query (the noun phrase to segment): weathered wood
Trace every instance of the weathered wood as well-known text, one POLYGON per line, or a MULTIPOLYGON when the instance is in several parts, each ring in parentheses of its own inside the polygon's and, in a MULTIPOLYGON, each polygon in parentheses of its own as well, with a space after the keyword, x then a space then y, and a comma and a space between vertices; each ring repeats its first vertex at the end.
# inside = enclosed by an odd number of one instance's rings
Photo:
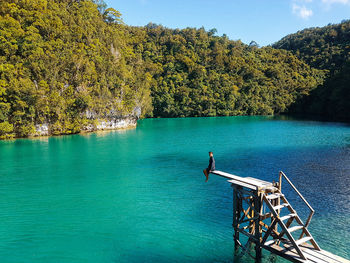
MULTIPOLYGON (((350 263, 350 261, 346 259, 342 258, 324 250, 318 250, 314 249, 311 245, 307 244, 305 244, 300 246, 301 249, 306 256, 307 258, 307 262, 314 263, 350 263)), ((284 245, 284 247, 278 247, 274 245, 273 244, 269 250, 270 251, 274 253, 273 250, 277 250, 283 254, 278 254, 283 257, 284 257, 284 253, 288 252, 289 255, 294 257, 293 261, 296 262, 305 262, 305 260, 300 259, 296 252, 292 250, 290 245, 284 245)))
POLYGON ((272 194, 265 197, 270 200, 280 198, 282 195, 283 197, 283 194, 277 193, 276 194, 272 194))
MULTIPOLYGON (((270 187, 274 185, 272 183, 260 180, 258 180, 250 178, 246 178, 235 175, 234 175, 220 171, 215 170, 210 173, 217 175, 230 179, 237 181, 236 184, 238 185, 242 184, 253 186, 257 191, 259 188, 270 187)), ((241 185, 243 186, 245 185, 241 185)))
POLYGON ((311 240, 313 238, 311 237, 307 236, 309 237, 305 237, 301 239, 295 241, 297 242, 294 242, 298 245, 303 244, 311 240))
POLYGON ((233 222, 232 226, 234 227, 234 235, 235 249, 238 249, 239 244, 240 246, 239 237, 239 233, 237 230, 237 214, 239 209, 238 205, 237 190, 237 186, 233 184, 232 183, 233 193, 233 222))
MULTIPOLYGON (((265 196, 264 195, 264 200, 270 209, 273 214, 275 218, 276 217, 278 221, 278 223, 281 227, 284 232, 285 230, 285 233, 290 241, 293 245, 296 250, 301 258, 303 259, 307 259, 306 258, 305 256, 296 243, 296 242, 293 236, 288 232, 287 228, 284 223, 281 217, 280 219, 278 215, 274 210, 273 207, 270 202, 268 198, 265 196)), ((291 214, 287 216, 293 216, 295 215, 291 214)))
POLYGON ((278 222, 276 218, 274 219, 273 220, 271 224, 268 228, 268 229, 263 238, 261 243, 264 244, 265 244, 265 243, 267 239, 275 228, 274 228, 277 223, 278 222))
POLYGON ((288 219, 293 218, 297 215, 294 213, 290 214, 289 214, 280 218, 281 221, 287 220, 288 219))
POLYGON ((285 204, 281 204, 273 207, 275 211, 277 211, 285 207, 289 206, 289 204, 287 203, 283 203, 285 204))
POLYGON ((256 215, 257 219, 254 222, 254 226, 255 242, 255 246, 256 258, 259 263, 261 260, 262 255, 261 238, 261 227, 259 223, 260 215, 262 208, 262 201, 261 197, 258 192, 255 193, 254 204, 254 208, 255 208, 252 212, 256 211, 256 215))
POLYGON ((289 228, 288 229, 288 230, 290 233, 300 230, 304 228, 304 226, 294 226, 289 228))
POLYGON ((254 190, 255 190, 258 188, 254 185, 248 184, 243 182, 231 179, 232 180, 228 180, 228 182, 233 184, 238 185, 254 190))
POLYGON ((255 243, 256 260, 259 262, 261 258, 261 249, 263 248, 288 260, 299 263, 350 263, 350 261, 320 249, 318 245, 307 228, 314 211, 304 198, 282 171, 279 175, 280 177, 277 184, 264 181, 250 177, 241 177, 223 172, 219 171, 213 171, 212 173, 229 179, 233 189, 233 214, 234 240, 236 249, 240 247, 244 250, 241 254, 249 251, 247 249, 251 242, 255 243), (296 212, 282 193, 282 180, 284 177, 303 201, 304 201, 311 211, 306 223, 304 224, 296 212), (248 242, 243 246, 239 239, 241 233, 248 237, 248 242), (286 207, 291 214, 280 217, 280 210, 286 207), (298 230, 302 233, 298 239, 294 238, 292 234, 298 230), (268 225, 262 221, 271 218, 271 224, 268 225), (294 221, 297 225, 291 226, 294 221), (266 213, 265 208, 268 210, 266 213))

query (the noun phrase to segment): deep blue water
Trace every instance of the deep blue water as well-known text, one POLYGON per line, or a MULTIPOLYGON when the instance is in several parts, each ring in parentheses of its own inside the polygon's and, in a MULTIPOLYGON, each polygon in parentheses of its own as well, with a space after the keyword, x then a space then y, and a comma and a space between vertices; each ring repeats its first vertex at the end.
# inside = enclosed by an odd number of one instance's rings
MULTIPOLYGON (((252 262, 248 256, 234 258, 232 233, 232 189, 225 179, 212 175, 208 183, 204 182, 202 171, 208 164, 208 151, 214 151, 217 169, 243 176, 250 176, 269 181, 278 180, 278 171, 283 170, 298 188, 316 211, 309 229, 322 248, 341 256, 350 258, 350 127, 345 124, 292 120, 269 117, 227 117, 221 118, 152 119, 139 121, 137 129, 121 131, 35 139, 23 139, 0 142, 0 262, 234 262, 252 262)), ((307 211, 303 205, 287 188, 286 193, 296 209, 302 213, 307 211)), ((264 262, 285 262, 265 252, 264 262)))

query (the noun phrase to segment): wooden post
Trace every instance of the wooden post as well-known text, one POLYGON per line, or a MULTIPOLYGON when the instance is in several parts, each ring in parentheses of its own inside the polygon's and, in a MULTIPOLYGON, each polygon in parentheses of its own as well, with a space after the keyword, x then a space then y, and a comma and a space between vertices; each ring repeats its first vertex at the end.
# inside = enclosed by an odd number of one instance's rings
POLYGON ((280 172, 279 175, 279 183, 278 188, 281 193, 282 187, 282 172, 280 172))
POLYGON ((238 188, 236 185, 232 184, 233 192, 233 223, 232 225, 234 229, 234 239, 235 249, 236 251, 239 247, 239 232, 237 229, 238 220, 240 215, 239 199, 238 194, 238 188))
POLYGON ((258 216, 256 220, 255 221, 255 246, 256 258, 256 262, 261 262, 262 254, 261 239, 262 241, 262 233, 260 222, 260 218, 262 206, 262 201, 261 196, 260 196, 258 191, 257 190, 254 194, 254 206, 258 216))

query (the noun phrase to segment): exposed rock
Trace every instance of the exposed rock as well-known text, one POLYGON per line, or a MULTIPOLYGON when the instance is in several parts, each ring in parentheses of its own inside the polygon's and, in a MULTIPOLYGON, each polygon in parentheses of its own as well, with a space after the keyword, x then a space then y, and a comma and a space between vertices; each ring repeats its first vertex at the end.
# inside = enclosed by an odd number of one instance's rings
POLYGON ((49 124, 45 123, 43 124, 39 124, 35 125, 35 129, 36 131, 34 135, 35 136, 48 136, 49 134, 49 124))
POLYGON ((133 112, 134 114, 137 118, 140 118, 142 112, 141 107, 137 106, 138 107, 135 107, 133 112))
POLYGON ((115 48, 113 44, 111 44, 111 50, 110 50, 112 54, 116 61, 118 61, 121 57, 121 53, 117 50, 119 49, 115 48))
MULTIPOLYGON (((89 124, 82 129, 82 131, 93 132, 91 131, 106 130, 113 130, 118 129, 135 128, 137 125, 137 118, 133 118, 129 117, 127 118, 119 118, 103 119, 99 119, 94 122, 89 124)), ((51 135, 50 131, 50 127, 48 123, 43 123, 45 124, 38 124, 34 126, 36 130, 34 134, 31 135, 33 136, 47 136, 51 135)), ((94 114, 90 112, 92 115, 94 114)))
POLYGON ((86 126, 84 130, 88 131, 103 130, 107 130, 122 129, 136 127, 137 123, 137 120, 134 118, 119 118, 119 119, 99 120, 98 119, 98 123, 96 126, 92 125, 93 124, 86 126))

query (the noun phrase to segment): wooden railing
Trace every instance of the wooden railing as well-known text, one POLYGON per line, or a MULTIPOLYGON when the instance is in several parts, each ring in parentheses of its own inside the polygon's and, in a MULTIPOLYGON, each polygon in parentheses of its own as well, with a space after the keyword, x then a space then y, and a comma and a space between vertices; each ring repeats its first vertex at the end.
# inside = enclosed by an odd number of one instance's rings
POLYGON ((307 220, 304 225, 306 228, 309 225, 313 215, 315 211, 314 210, 311 206, 290 180, 282 171, 280 171, 279 176, 279 189, 281 193, 282 182, 283 176, 286 180, 297 194, 298 194, 301 199, 307 206, 310 210, 310 213, 307 219, 307 220))

